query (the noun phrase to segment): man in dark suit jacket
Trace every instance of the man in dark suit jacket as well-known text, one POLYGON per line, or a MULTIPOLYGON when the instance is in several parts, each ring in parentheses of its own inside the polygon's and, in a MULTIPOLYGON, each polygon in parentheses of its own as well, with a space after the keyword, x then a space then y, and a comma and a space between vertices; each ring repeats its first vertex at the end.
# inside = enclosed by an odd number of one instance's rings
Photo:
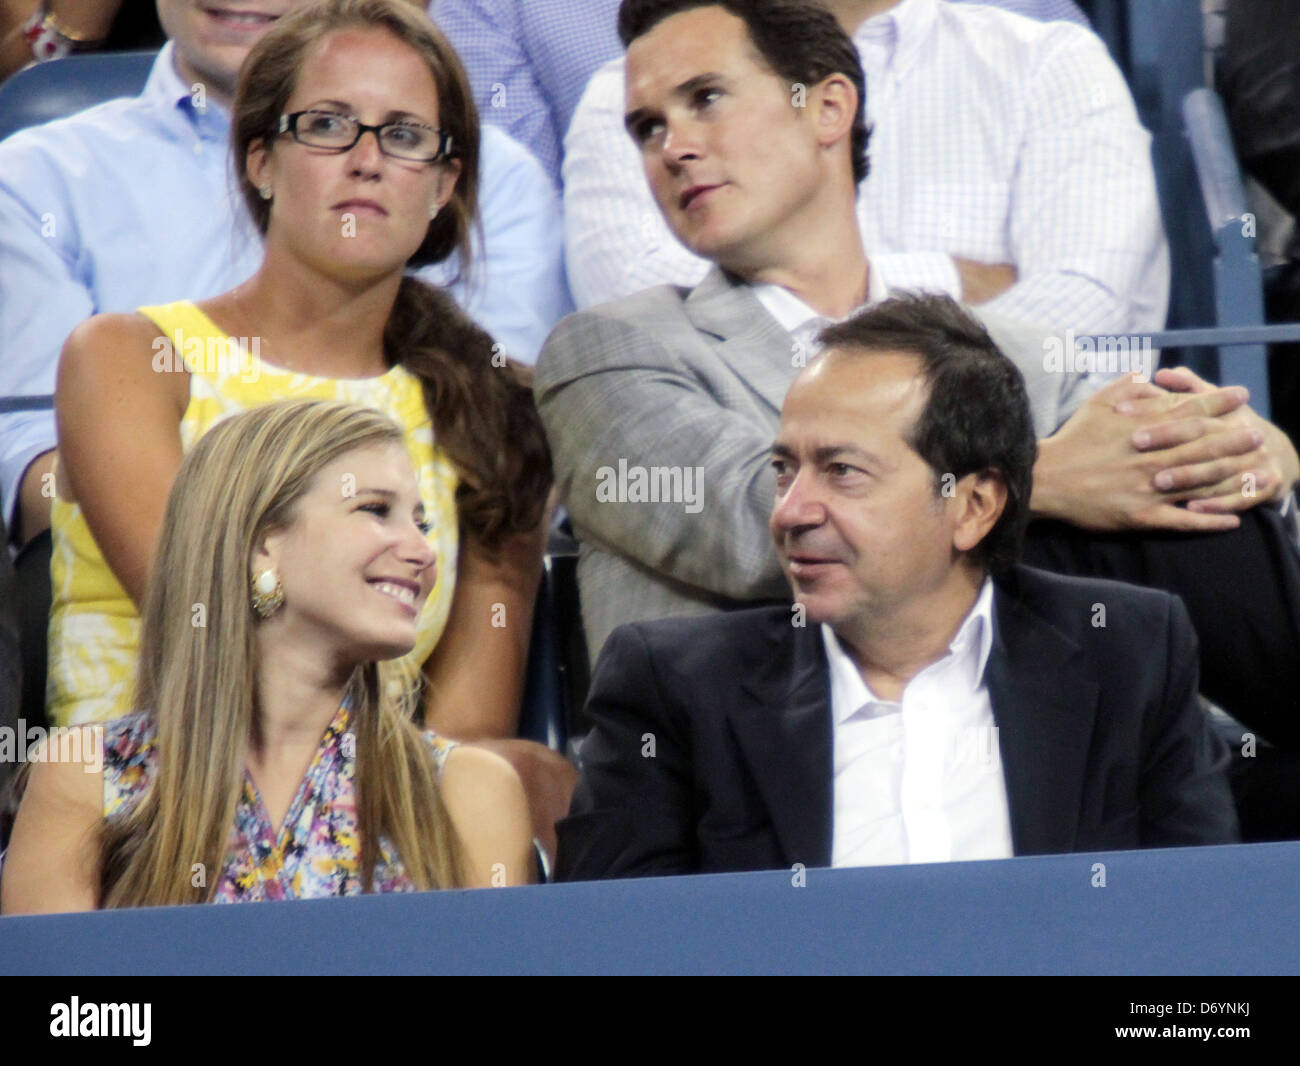
POLYGON ((584 768, 570 817, 558 826, 560 879, 1002 857, 1035 853, 1232 842, 1238 829, 1226 778, 1227 751, 1212 733, 1197 696, 1196 640, 1181 601, 1165 593, 1106 581, 1053 575, 1014 564, 1025 521, 1036 445, 1023 379, 978 323, 944 296, 890 300, 821 333, 826 353, 791 386, 772 453, 776 496, 770 527, 796 603, 695 619, 636 623, 614 631, 598 664, 588 708, 595 726, 582 751, 584 768), (978 769, 963 735, 989 738, 978 769))

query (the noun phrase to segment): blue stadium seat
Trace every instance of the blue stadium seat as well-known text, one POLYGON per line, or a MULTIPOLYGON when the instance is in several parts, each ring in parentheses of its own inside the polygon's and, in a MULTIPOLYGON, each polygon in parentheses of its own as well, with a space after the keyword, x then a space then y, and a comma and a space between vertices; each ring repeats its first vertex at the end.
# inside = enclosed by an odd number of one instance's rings
MULTIPOLYGON (((1189 92, 1183 101, 1183 118, 1199 181, 1206 217, 1216 250, 1213 273, 1215 324, 1221 327, 1264 325, 1262 274, 1254 240, 1254 219, 1248 211, 1243 182, 1221 99, 1212 89, 1202 87, 1189 92)), ((1219 348, 1221 382, 1244 385, 1250 390, 1252 407, 1264 418, 1270 418, 1267 349, 1263 344, 1219 348)))
MULTIPOLYGON (((1253 243, 1243 219, 1245 208, 1236 160, 1217 99, 1207 90, 1202 6, 1189 0, 1083 0, 1082 5, 1127 78, 1142 122, 1153 134, 1152 156, 1171 257, 1172 275, 1168 329, 1262 325, 1262 282, 1253 243), (1198 201, 1205 203, 1205 213, 1187 209, 1198 201)), ((1165 348, 1164 363, 1188 365, 1206 378, 1224 384, 1244 384, 1250 389, 1254 409, 1269 418, 1267 358, 1263 344, 1233 346, 1165 348)))
POLYGON ((0 85, 0 140, 18 130, 65 116, 109 99, 137 95, 142 91, 157 53, 143 51, 79 55, 37 64, 19 72, 0 85))
MULTIPOLYGON (((26 728, 21 705, 21 645, 17 580, 9 552, 0 547, 0 728, 15 736, 26 728)), ((8 829, 6 813, 7 788, 18 767, 7 759, 0 761, 0 851, 6 846, 8 829)), ((4 522, 0 522, 0 530, 7 534, 4 522)))
MULTIPOLYGON (((1182 103, 1188 92, 1205 85, 1202 6, 1190 0, 1085 0, 1083 7, 1127 79, 1141 122, 1152 133, 1152 159, 1170 252, 1172 275, 1167 327, 1172 330, 1214 326, 1215 322, 1208 309, 1214 307, 1213 241, 1201 213, 1186 210, 1198 200, 1199 189, 1192 154, 1183 129, 1182 103)), ((1188 347, 1163 351, 1163 361, 1169 365, 1186 365, 1210 380, 1219 381, 1218 354, 1211 348, 1188 347)))
POLYGON ((518 736, 545 744, 557 751, 570 755, 589 727, 583 715, 590 670, 582 624, 576 576, 577 543, 565 529, 552 529, 535 609, 518 736))
POLYGON ((563 753, 567 742, 568 713, 565 699, 552 560, 549 554, 544 560, 544 568, 535 605, 525 682, 525 691, 518 731, 519 737, 536 741, 563 753))

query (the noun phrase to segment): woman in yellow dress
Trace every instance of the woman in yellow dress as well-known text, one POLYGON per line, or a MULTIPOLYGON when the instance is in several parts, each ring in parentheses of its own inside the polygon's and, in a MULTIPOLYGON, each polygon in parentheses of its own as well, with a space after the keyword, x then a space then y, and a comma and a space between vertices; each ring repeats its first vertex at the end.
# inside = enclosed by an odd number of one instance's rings
POLYGON ((477 209, 478 123, 466 76, 454 52, 422 12, 394 0, 332 0, 291 11, 261 38, 242 67, 232 118, 232 146, 241 194, 266 243, 263 265, 249 281, 212 299, 95 316, 72 333, 61 357, 56 394, 59 447, 53 538, 48 706, 58 725, 105 720, 131 711, 141 605, 150 576, 165 500, 183 456, 216 422, 251 407, 287 398, 333 399, 379 408, 401 424, 433 528, 439 575, 420 617, 419 638, 406 663, 424 675, 426 725, 457 739, 514 736, 542 545, 550 460, 526 380, 446 295, 405 274, 407 269, 459 254, 465 266, 477 209))

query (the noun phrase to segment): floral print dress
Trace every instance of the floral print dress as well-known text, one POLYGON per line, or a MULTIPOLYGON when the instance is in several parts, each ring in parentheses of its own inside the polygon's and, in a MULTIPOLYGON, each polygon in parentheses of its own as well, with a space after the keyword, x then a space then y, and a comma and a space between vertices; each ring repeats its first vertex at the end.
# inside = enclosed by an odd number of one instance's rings
MULTIPOLYGON (((246 770, 214 902, 244 902, 358 895, 362 891, 358 821, 353 784, 355 753, 353 734, 347 731, 349 716, 345 703, 333 718, 279 830, 272 825, 264 801, 246 770)), ((157 770, 154 719, 144 712, 104 723, 104 817, 124 818, 143 797, 157 770)), ((416 890, 388 839, 381 837, 373 882, 374 893, 416 890)), ((455 743, 428 732, 423 734, 430 745, 439 776, 455 743)), ((202 885, 211 872, 196 868, 194 875, 202 885)))

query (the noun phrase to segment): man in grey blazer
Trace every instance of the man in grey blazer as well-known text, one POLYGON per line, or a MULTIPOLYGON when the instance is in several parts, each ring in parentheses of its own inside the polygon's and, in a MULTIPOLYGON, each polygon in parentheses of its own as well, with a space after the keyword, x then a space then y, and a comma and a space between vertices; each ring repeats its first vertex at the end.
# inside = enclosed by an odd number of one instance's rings
MULTIPOLYGON (((789 596, 761 514, 771 508, 770 446, 786 391, 805 359, 799 346, 756 297, 752 287, 716 266, 697 288, 687 291, 664 286, 567 318, 547 340, 536 381, 537 395, 553 451, 557 481, 580 540, 579 582, 588 644, 593 659, 612 629, 627 621, 695 614, 789 596), (665 498, 638 502, 634 471, 644 471, 645 494, 665 498)), ((981 319, 997 343, 1025 374, 1037 433, 1046 437, 1075 410, 1097 382, 1080 373, 1043 374, 1043 330, 988 316, 981 319)))
MULTIPOLYGON (((717 266, 694 290, 660 287, 571 316, 553 331, 539 359, 534 388, 553 452, 557 483, 582 545, 578 573, 588 648, 594 660, 612 629, 625 622, 717 610, 790 596, 766 528, 774 491, 768 463, 784 394, 799 370, 814 356, 817 329, 885 296, 862 248, 853 201, 867 165, 863 73, 853 44, 831 17, 796 0, 763 3, 625 0, 622 25, 628 31, 626 128, 641 148, 647 178, 670 227, 682 242, 717 266)), ((1040 446, 1031 509, 1073 530, 1239 531, 1248 545, 1227 537, 1192 538, 1236 559, 1268 559, 1270 569, 1248 574, 1249 561, 1233 567, 1233 580, 1257 586, 1251 597, 1202 604, 1206 621, 1250 611, 1251 648, 1241 648, 1233 622, 1203 668, 1205 688, 1222 704, 1242 702, 1277 731, 1300 738, 1296 677, 1285 697, 1253 690, 1300 641, 1300 562, 1272 508, 1254 506, 1286 496, 1300 474, 1300 458, 1284 435, 1249 411, 1243 389, 1215 389, 1184 370, 1159 372, 1165 387, 1124 377, 1106 384, 1061 336, 985 316, 984 325, 1025 376, 1040 446), (1248 474, 1256 495, 1239 492, 1248 474)), ((1047 559, 1029 546, 1027 561, 1138 580, 1149 567, 1148 548, 1127 540, 1102 562, 1054 527, 1047 559)), ((1150 352, 1127 352, 1102 370, 1150 372, 1150 352)), ((1197 557, 1169 581, 1196 586, 1201 568, 1221 562, 1197 557)), ((1188 603, 1204 643, 1208 642, 1194 603, 1188 603)))

